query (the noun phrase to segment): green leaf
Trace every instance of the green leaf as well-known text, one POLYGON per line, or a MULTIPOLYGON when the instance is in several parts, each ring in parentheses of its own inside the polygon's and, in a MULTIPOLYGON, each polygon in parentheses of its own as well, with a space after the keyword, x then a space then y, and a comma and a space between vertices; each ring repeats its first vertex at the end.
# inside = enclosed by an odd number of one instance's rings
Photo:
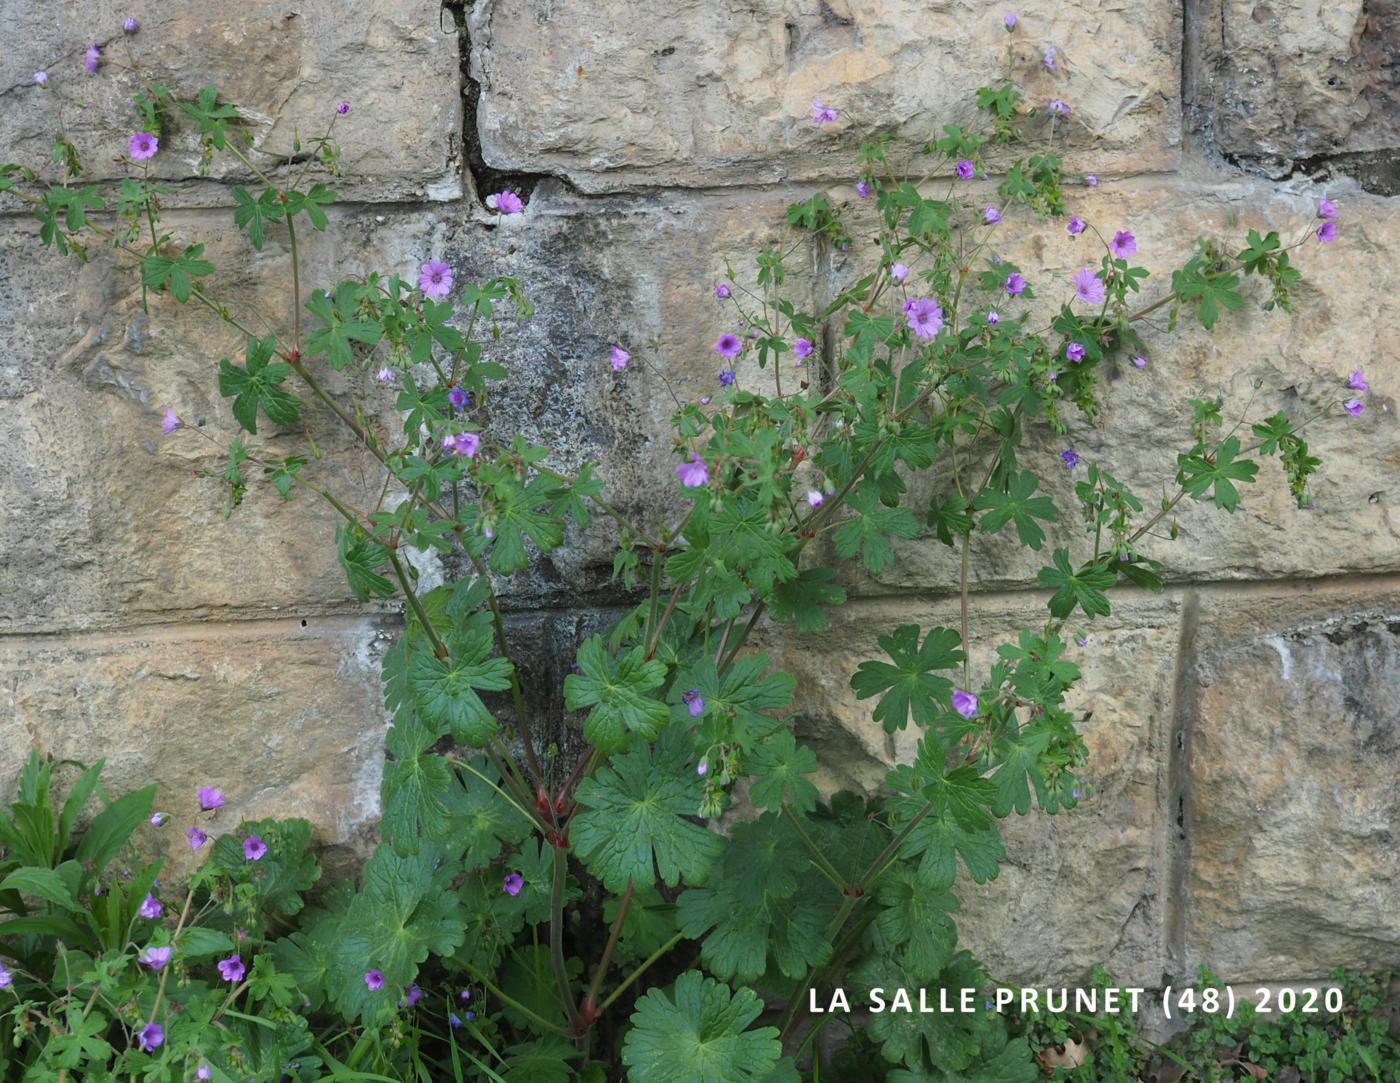
POLYGON ((505 1053, 504 1076, 507 1083, 568 1083, 575 1078, 571 1062, 581 1055, 564 1039, 552 1035, 508 1048, 505 1053))
POLYGON ((454 639, 451 659, 440 660, 425 646, 415 650, 409 664, 409 685, 422 716, 428 723, 449 726, 456 742, 478 748, 485 746, 496 732, 499 725, 477 693, 481 691, 501 691, 510 688, 511 663, 502 657, 490 657, 494 642, 482 631, 454 639))
POLYGON ((761 1013, 763 1004, 752 991, 744 988, 733 994, 727 987, 693 970, 680 975, 670 993, 654 987, 638 1001, 621 1053, 631 1083, 762 1083, 777 1066, 782 1053, 777 1027, 747 1029, 761 1013))
POLYGON ((1010 521, 1014 520, 1020 542, 1039 552, 1046 537, 1036 520, 1056 521, 1059 511, 1050 497, 1033 497, 1040 481, 1031 470, 1021 472, 1011 480, 1009 493, 987 488, 978 494, 973 503, 974 509, 984 512, 979 521, 979 529, 984 533, 997 533, 1010 521))
POLYGON ((1173 290, 1183 301, 1194 302, 1198 305, 1198 317, 1205 330, 1211 330, 1218 320, 1221 307, 1236 312, 1244 306, 1244 298, 1235 288, 1239 283, 1239 277, 1232 273, 1205 270, 1207 263, 1205 257, 1197 255, 1183 268, 1173 273, 1173 290))
POLYGON ((265 243, 265 227, 267 223, 281 221, 285 213, 276 189, 269 187, 255 200, 244 186, 235 186, 232 191, 235 202, 234 218, 236 226, 247 234, 254 251, 261 251, 265 243))
POLYGON ((299 213, 304 213, 316 230, 323 231, 327 228, 328 219, 321 207, 332 204, 335 200, 335 194, 323 183, 318 182, 306 193, 294 190, 286 192, 286 213, 289 218, 299 213))
POLYGON ((793 621, 799 634, 817 633, 825 630, 829 623, 824 607, 844 604, 847 598, 846 591, 836 583, 836 573, 834 569, 823 567, 804 569, 791 581, 775 584, 769 603, 769 616, 776 621, 793 621))
POLYGON ((371 596, 390 597, 396 593, 394 585, 376 571, 388 563, 388 549, 366 536, 359 528, 342 525, 337 527, 338 559, 347 576, 348 584, 359 601, 367 601, 371 596))
POLYGON ((280 919, 300 913, 304 905, 303 897, 318 881, 321 874, 312 849, 311 825, 304 819, 245 821, 237 831, 223 835, 215 842, 210 859, 211 867, 237 881, 252 885, 259 909, 280 919), (247 860, 243 851, 243 840, 254 834, 267 846, 267 853, 255 862, 247 860))
POLYGON ((927 726, 949 707, 953 684, 948 678, 933 675, 935 670, 956 669, 964 659, 959 633, 945 628, 931 628, 920 646, 917 625, 903 625, 892 634, 878 637, 878 644, 893 659, 893 664, 875 661, 862 662, 849 682, 860 700, 881 696, 872 716, 889 732, 904 729, 911 714, 916 725, 927 726))
POLYGON ((275 350, 275 340, 271 338, 249 340, 245 350, 245 367, 234 366, 227 358, 220 361, 218 387, 224 397, 233 397, 232 411, 239 424, 250 433, 256 434, 256 421, 259 407, 274 425, 292 425, 299 419, 299 399, 279 386, 293 370, 291 366, 282 362, 270 363, 275 350))
POLYGON ((33 896, 66 910, 75 911, 79 908, 68 887, 57 873, 50 869, 35 867, 23 867, 13 871, 0 880, 0 892, 16 891, 28 896, 33 896))
POLYGON ((1116 583, 1117 575, 1113 568, 1092 562, 1076 571, 1070 566, 1068 550, 1056 549, 1052 556, 1053 566, 1042 568, 1037 576, 1040 586, 1055 591, 1047 604, 1052 615, 1061 619, 1068 617, 1078 605, 1089 617, 1110 615, 1110 606, 1104 592, 1116 583))
POLYGON ((380 323, 361 318, 358 313, 358 288, 354 282, 342 282, 337 288, 333 299, 318 289, 313 293, 305 306, 323 325, 306 336, 306 351, 309 356, 326 355, 331 366, 337 370, 344 369, 354 360, 352 341, 372 346, 378 343, 382 335, 380 323))
POLYGON ((996 796, 993 784, 981 777, 977 768, 966 766, 946 770, 942 746, 926 736, 920 744, 915 764, 898 766, 888 774, 887 784, 897 795, 891 802, 894 815, 893 830, 911 827, 899 853, 907 860, 919 859, 917 877, 926 888, 944 891, 954 883, 958 856, 978 884, 994 878, 1005 855, 999 833, 987 809, 996 796))
POLYGON ((815 807, 818 794, 817 788, 804 777, 817 770, 817 759, 813 750, 805 746, 799 747, 792 733, 784 728, 770 736, 756 751, 750 766, 754 777, 750 792, 750 799, 756 807, 777 811, 785 803, 800 812, 809 812, 815 807))
POLYGON ((110 803, 85 830, 74 856, 92 877, 98 876, 110 861, 116 857, 139 826, 149 818, 157 787, 153 784, 125 795, 110 803))
POLYGON ((636 734, 646 740, 653 740, 671 715, 667 705, 649 694, 663 685, 666 667, 656 659, 644 660, 644 648, 639 645, 618 661, 608 655, 601 636, 593 636, 581 646, 577 656, 579 672, 566 677, 564 685, 565 703, 569 710, 593 707, 584 723, 584 738, 606 755, 627 747, 629 735, 636 734))
POLYGON ((879 907, 874 924, 883 950, 898 960, 904 971, 914 977, 920 984, 931 981, 950 961, 956 944, 957 932, 951 915, 958 910, 958 901, 953 895, 940 891, 930 891, 903 867, 897 866, 882 880, 877 897, 879 907))
POLYGON ((655 751, 641 745, 615 759, 581 784, 577 793, 578 812, 571 830, 572 841, 585 864, 613 892, 623 892, 629 879, 643 885, 654 882, 653 862, 663 882, 672 887, 683 878, 691 884, 703 882, 724 846, 718 836, 683 817, 694 816, 703 796, 703 786, 687 756, 686 741, 674 739, 660 742, 655 751))
POLYGON ((701 734, 712 743, 736 744, 745 753, 780 726, 779 720, 766 713, 791 704, 795 683, 791 675, 781 672, 769 673, 770 659, 765 653, 759 653, 738 658, 728 666, 722 676, 718 674, 713 659, 706 656, 693 668, 679 673, 672 685, 672 719, 684 726, 691 721, 682 694, 693 688, 701 693, 705 703, 701 734))
POLYGON ((1214 456, 1208 456, 1203 448, 1198 448, 1190 454, 1179 455, 1179 480, 1187 494, 1200 501, 1213 486, 1213 499, 1217 506, 1232 514, 1240 502, 1239 493, 1233 482, 1253 483, 1258 470, 1258 464, 1250 459, 1235 459, 1241 449, 1238 437, 1230 436, 1218 447, 1214 456))
POLYGON ((897 537, 907 539, 917 538, 919 531, 918 525, 909 509, 902 507, 889 508, 877 505, 877 496, 863 484, 860 490, 850 496, 846 505, 855 513, 855 517, 848 520, 835 532, 834 539, 837 555, 843 559, 850 559, 860 552, 866 570, 873 575, 879 575, 890 570, 895 564, 895 555, 887 537, 897 537))
POLYGON ((177 301, 183 303, 189 300, 195 287, 193 279, 211 274, 214 270, 213 264, 200 258, 204 249, 202 244, 187 246, 181 255, 172 259, 154 252, 141 258, 142 283, 146 288, 157 291, 167 289, 177 301))
POLYGON ((237 950, 234 941, 225 933, 218 930, 199 926, 194 926, 184 930, 176 943, 177 952, 180 957, 191 959, 203 958, 216 955, 226 955, 237 950))

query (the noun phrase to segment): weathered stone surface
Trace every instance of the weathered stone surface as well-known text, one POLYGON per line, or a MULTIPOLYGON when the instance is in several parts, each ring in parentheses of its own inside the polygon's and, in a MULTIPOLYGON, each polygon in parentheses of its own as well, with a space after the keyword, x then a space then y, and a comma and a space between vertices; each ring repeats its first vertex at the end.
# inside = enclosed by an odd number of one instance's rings
POLYGON ((1390 185, 1379 189, 1395 193, 1395 153, 1400 147, 1400 84, 1396 81, 1395 66, 1400 45, 1400 6, 1392 0, 1347 0, 1322 6, 1307 0, 1211 0, 1198 6, 1193 28, 1198 56, 1194 95, 1206 139, 1228 155, 1252 161, 1283 175, 1301 159, 1338 155, 1389 158, 1390 185))
POLYGON ((1321 975, 1339 964, 1368 970, 1400 964, 1400 851, 1395 838, 1400 818, 1400 720, 1394 692, 1400 678, 1400 592, 1393 580, 1359 592, 1355 587, 1301 592, 1292 597, 1227 596, 1203 606, 1192 671, 1195 703, 1188 741, 1189 771, 1186 812, 1190 872, 1184 888, 1186 967, 1205 962, 1226 980, 1283 979, 1321 975))
MULTIPOLYGON (((450 199, 461 195, 461 105, 458 39, 450 18, 415 0, 367 0, 350 10, 336 0, 310 0, 292 7, 263 0, 226 4, 172 2, 134 6, 99 0, 37 6, 18 0, 4 0, 0 7, 8 47, 0 55, 0 139, 4 160, 44 164, 55 132, 64 129, 82 153, 85 180, 115 180, 130 173, 125 142, 141 121, 130 102, 148 85, 164 84, 179 98, 192 99, 203 85, 217 85, 223 100, 237 106, 255 140, 254 163, 265 169, 292 152, 297 135, 304 144, 325 132, 339 101, 350 101, 351 113, 336 120, 335 137, 344 151, 345 178, 335 186, 347 196, 377 199, 450 199), (93 41, 103 49, 103 63, 95 75, 84 72, 84 51, 93 41), (123 19, 135 11, 140 31, 124 34, 123 19), (37 70, 49 73, 46 87, 32 81, 37 70)), ((162 135, 160 152, 148 163, 152 177, 188 183, 198 178, 198 131, 191 121, 175 115, 162 135)), ((228 155, 218 155, 212 176, 247 180, 251 175, 228 155)), ((202 185, 183 188, 170 198, 177 202, 201 199, 202 185)))
MULTIPOLYGON (((1297 421, 1313 418, 1304 434, 1323 461, 1308 509, 1297 509, 1276 460, 1267 460, 1234 515, 1188 499, 1176 510, 1180 541, 1149 536, 1142 546, 1177 579, 1272 579, 1400 570, 1400 527, 1392 511, 1400 496, 1400 424, 1395 405, 1400 388, 1391 359, 1400 348, 1400 282, 1391 255, 1400 237, 1390 201, 1358 192, 1348 182, 1344 191, 1284 190, 1261 181, 1207 174, 1193 181, 1106 184, 1072 193, 1069 207, 1108 235, 1130 228, 1139 242, 1136 260, 1153 273, 1144 290, 1144 303, 1165 295, 1172 272, 1190 257, 1197 234, 1219 240, 1228 251, 1240 251, 1248 229, 1278 228, 1287 243, 1315 227, 1316 198, 1327 193, 1342 206, 1341 239, 1327 247, 1310 239, 1293 257, 1305 280, 1293 293, 1293 313, 1261 309, 1268 295, 1257 278, 1244 281, 1245 309, 1223 315, 1213 333, 1205 333, 1186 308, 1174 332, 1158 317, 1143 329, 1149 365, 1143 370, 1128 366, 1102 389, 1103 413, 1096 423, 1067 408, 1068 434, 1062 438, 1031 422, 1032 443, 1021 459, 1048 480, 1062 512, 1039 556, 1018 546, 1012 534, 972 539, 972 576, 984 588, 1030 583, 1055 546, 1067 545, 1080 557, 1088 546, 1073 501, 1074 475, 1062 468, 1058 455, 1068 446, 1135 489, 1150 509, 1175 488, 1176 454, 1191 447, 1192 399, 1226 396, 1228 425, 1246 414, 1255 422, 1281 409, 1297 421), (1347 418, 1336 404, 1353 394, 1345 385, 1354 368, 1365 369, 1371 385, 1362 417, 1347 418)), ((1041 327, 1072 291, 1071 276, 1079 266, 1096 266, 1102 252, 1088 234, 1072 239, 1061 221, 1050 220, 1024 234, 1024 212, 1016 212, 1000 227, 1006 242, 991 248, 1020 264, 1039 293, 1032 326, 1041 327)), ((897 543, 899 563, 876 584, 852 576, 855 588, 879 592, 897 589, 955 590, 960 570, 959 554, 931 539, 897 543)), ((922 481, 912 498, 919 505, 945 481, 922 481)), ((860 273, 856 244, 842 278, 860 273)))
MULTIPOLYGON (((1085 673, 1070 702, 1071 710, 1093 712, 1081 728, 1091 755, 1082 775, 1087 795, 1076 810, 1051 817, 1038 812, 1001 821, 1008 858, 996 879, 982 886, 960 878, 960 937, 1001 981, 1078 982, 1099 962, 1125 984, 1155 985, 1165 965, 1165 920, 1170 872, 1166 843, 1170 829, 1167 769, 1179 608, 1174 598, 1121 607, 1110 621, 1095 625, 1085 648, 1071 647, 1072 659, 1085 673)), ((788 630, 764 632, 759 641, 797 680, 798 734, 819 751, 823 788, 875 789, 892 763, 911 760, 919 733, 908 729, 889 736, 870 716, 874 700, 858 701, 847 683, 861 661, 883 656, 876 639, 904 623, 958 627, 957 602, 905 601, 851 602, 823 635, 790 639, 788 630)), ((993 659, 995 647, 1041 619, 1037 599, 1028 594, 971 600, 972 682, 978 683, 993 659)))
POLYGON ((362 844, 373 835, 379 814, 379 784, 385 716, 378 681, 379 628, 373 623, 330 618, 83 637, 0 639, 0 785, 9 789, 31 746, 51 755, 90 763, 105 757, 104 784, 113 795, 158 782, 158 807, 172 817, 160 836, 151 829, 149 841, 178 861, 190 856, 183 832, 196 813, 195 791, 206 784, 221 788, 228 802, 215 821, 221 831, 232 828, 241 818, 300 816, 310 819, 322 844, 362 844))
POLYGON ((492 168, 561 174, 588 192, 661 185, 685 187, 848 177, 862 132, 892 135, 897 159, 905 160, 949 123, 964 123, 973 111, 973 90, 1011 75, 1024 86, 1029 104, 1041 112, 1056 97, 1072 102, 1071 138, 1090 156, 1071 155, 1078 167, 1133 172, 1174 168, 1179 148, 1180 16, 1177 3, 1159 0, 1126 6, 1083 0, 1067 6, 1042 0, 1018 4, 1021 22, 1014 36, 1002 27, 1002 10, 973 0, 849 2, 845 0, 769 0, 741 5, 677 4, 670 0, 501 3, 490 0, 471 5, 472 73, 482 86, 478 120, 483 156, 492 168), (818 128, 812 123, 813 98, 841 111, 838 123, 818 128), (1056 47, 1056 71, 1045 70, 1041 52, 1056 47))

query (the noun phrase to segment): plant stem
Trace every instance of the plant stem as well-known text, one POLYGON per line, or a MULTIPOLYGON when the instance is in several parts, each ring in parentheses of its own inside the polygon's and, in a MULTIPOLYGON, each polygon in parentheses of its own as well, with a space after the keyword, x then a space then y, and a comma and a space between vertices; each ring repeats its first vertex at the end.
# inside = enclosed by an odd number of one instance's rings
POLYGON ((550 957, 556 983, 569 1020, 571 1033, 580 1036, 583 1032, 580 1017, 567 971, 563 948, 563 910, 567 873, 567 851, 562 845, 554 845, 554 851, 550 914, 550 957))
POLYGON ((684 938, 682 933, 678 932, 630 973, 616 989, 597 1007, 600 1014, 606 1011, 622 994, 629 987, 647 970, 670 951, 684 938))
POLYGON ((634 890, 633 880, 629 878, 610 932, 609 937, 584 1000, 585 1008, 596 1010, 596 999, 621 933, 622 925, 633 898, 634 890))

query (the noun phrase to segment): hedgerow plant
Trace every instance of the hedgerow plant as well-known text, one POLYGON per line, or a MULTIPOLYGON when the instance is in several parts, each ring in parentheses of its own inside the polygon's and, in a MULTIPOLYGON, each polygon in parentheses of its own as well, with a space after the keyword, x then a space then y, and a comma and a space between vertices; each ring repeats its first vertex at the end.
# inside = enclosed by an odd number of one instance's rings
MULTIPOLYGON (((0 168, 0 190, 32 207, 45 246, 84 259, 103 246, 134 268, 146 293, 202 307, 246 339, 243 355, 218 361, 217 383, 241 432, 224 441, 229 510, 257 484, 326 501, 338 518, 336 552, 357 598, 403 600, 404 629, 383 663, 388 732, 381 844, 355 886, 340 881, 270 936, 257 961, 270 984, 253 1014, 217 1010, 216 1000, 120 992, 103 1043, 125 1031, 120 1066, 156 1078, 200 1053, 222 1073, 242 1072, 234 1019, 314 1030, 315 1063, 339 1077, 769 1083, 817 1077, 842 1043, 816 1039, 832 1015, 808 1016, 809 991, 909 987, 981 987, 989 978, 956 940, 956 880, 989 881, 1005 856, 997 822, 1011 814, 1074 809, 1087 751, 1068 699, 1081 675, 1071 648, 1079 628, 1107 615, 1119 587, 1162 589, 1164 569, 1141 549, 1191 500, 1233 513, 1265 456, 1277 456, 1300 504, 1319 462, 1286 412, 1251 420, 1222 399, 1200 399, 1159 497, 1156 478, 1119 479, 1112 464, 1038 450, 1074 414, 1095 418, 1115 370, 1148 365, 1148 316, 1194 319, 1209 331, 1257 279, 1267 308, 1289 309, 1300 245, 1334 240, 1336 211, 1326 200, 1293 240, 1251 230, 1241 246, 1208 237, 1157 292, 1130 227, 1066 216, 1085 177, 1065 177, 1053 134, 1070 107, 1056 98, 1046 117, 1012 80, 976 91, 976 121, 944 127, 913 162, 876 137, 861 143, 857 219, 823 194, 788 211, 789 240, 815 233, 842 247, 874 234, 868 268, 820 312, 787 297, 789 241, 758 253, 756 273, 717 283, 716 343, 720 369, 713 393, 676 409, 673 496, 641 510, 616 507, 592 466, 570 475, 550 465, 556 449, 491 433, 491 403, 510 392, 496 337, 505 306, 528 318, 524 289, 510 277, 463 285, 445 261, 345 278, 302 261, 298 236, 329 228, 339 159, 333 127, 303 147, 257 147, 237 108, 207 86, 190 98, 154 84, 140 98, 127 175, 114 197, 82 184, 78 150, 61 134, 55 142, 56 181, 14 164, 0 168), (837 569, 848 561, 877 576, 896 564, 895 542, 921 539, 961 555, 960 626, 895 628, 849 680, 886 731, 918 730, 917 752, 873 795, 824 797, 810 779, 818 760, 792 727, 794 680, 751 642, 760 626, 819 633, 846 598, 837 569), (576 758, 544 745, 529 713, 498 589, 598 515, 616 527, 615 576, 636 603, 605 633, 584 640, 562 693, 584 750, 576 758), (162 227, 160 186, 147 171, 169 129, 197 131, 206 167, 216 153, 234 159, 233 221, 255 250, 277 235, 290 254, 285 311, 248 316, 221 295, 203 244, 162 227), (970 539, 980 532, 1039 553, 1049 606, 981 666, 970 658, 970 539), (379 472, 366 491, 339 491, 325 445, 291 454, 309 397, 331 412, 379 472), (1002 245, 1015 229, 1067 228, 1085 249, 1084 268, 1062 283, 1012 263, 1002 245), (409 554, 460 555, 468 575, 427 590, 409 554), (203 1027, 182 1042, 140 1042, 138 1022, 169 1029, 197 1002, 203 1027), (1074 474, 1074 506, 1056 503, 1042 469, 1074 474), (389 398, 402 424, 391 440, 366 423, 389 398), (1048 548, 1046 523, 1083 525, 1082 538, 1048 548), (909 483, 931 477, 938 496, 915 505, 909 483), (1037 320, 1036 295, 1068 297, 1037 320)), ((889 1083, 1033 1079, 1031 1048, 995 1013, 874 1015, 852 1048, 877 1050, 889 1083)), ((198 990, 201 958, 175 930, 167 970, 198 990)), ((99 981, 137 982, 139 963, 112 937, 99 981)), ((162 424, 170 439, 221 440, 173 403, 162 424)), ((25 1003, 51 978, 45 962, 20 961, 10 985, 25 1003)), ((68 1044, 70 1062, 103 1066, 112 1048, 68 1044)), ((49 1022, 66 1036, 98 1029, 91 1012, 49 1022)), ((620 342, 601 360, 626 380, 632 356, 620 342)), ((525 210, 514 191, 486 200, 500 216, 525 210)), ((816 103, 813 124, 842 124, 836 109, 816 103)))

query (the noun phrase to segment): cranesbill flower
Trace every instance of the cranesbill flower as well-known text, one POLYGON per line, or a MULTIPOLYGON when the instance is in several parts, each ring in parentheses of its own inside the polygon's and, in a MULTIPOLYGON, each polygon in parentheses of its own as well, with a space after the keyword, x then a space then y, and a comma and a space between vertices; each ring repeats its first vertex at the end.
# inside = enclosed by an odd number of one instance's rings
POLYGON ((243 842, 243 851, 246 859, 250 861, 258 861, 268 852, 268 848, 258 835, 251 835, 243 842))
POLYGON ((625 370, 631 358, 630 353, 618 345, 614 343, 610 348, 610 363, 613 371, 618 372, 625 370))
POLYGON ((0 963, 0 989, 9 988, 13 982, 13 975, 0 963))
POLYGON ((855 188, 857 195, 862 199, 868 198, 871 190, 868 181, 861 180, 856 183, 855 188))
POLYGON ((230 983, 236 983, 244 977, 246 969, 239 956, 235 955, 217 962, 217 968, 223 980, 230 983))
POLYGON ((890 274, 891 279, 897 283, 905 282, 911 270, 906 265, 901 262, 897 262, 891 267, 890 274))
POLYGON ((201 810, 210 811, 223 807, 225 803, 224 798, 220 790, 210 787, 204 787, 199 790, 197 795, 201 810))
POLYGON ((1066 116, 1070 114, 1071 110, 1067 103, 1062 100, 1057 98, 1052 100, 1049 104, 1049 110, 1059 115, 1066 116))
POLYGON ((697 452, 692 452, 689 461, 678 465, 675 469, 675 473, 685 488, 694 488, 706 485, 709 480, 708 468, 697 452))
POLYGON ((696 767, 696 774, 702 777, 706 776, 708 772, 708 762, 705 758, 699 761, 696 767))
POLYGON ((1351 417, 1357 417, 1361 415, 1364 410, 1364 405, 1359 399, 1353 398, 1344 403, 1345 410, 1351 417))
POLYGON ((1006 293, 1010 296, 1018 296, 1023 293, 1026 288, 1027 283, 1024 277, 1018 273, 1012 273, 1005 280, 1003 284, 1006 293))
POLYGON ((451 267, 443 262, 431 259, 421 264, 418 282, 418 287, 426 296, 434 300, 442 300, 450 293, 453 283, 453 272, 451 267))
POLYGON ((907 324, 920 339, 927 339, 935 337, 943 326, 943 312, 940 306, 931 299, 919 298, 908 302, 905 307, 907 324))
POLYGON ((168 815, 162 812, 156 812, 150 817, 149 822, 151 825, 158 828, 163 826, 169 819, 168 815))
POLYGON ((524 206, 523 202, 517 194, 508 190, 504 190, 487 197, 486 202, 488 206, 502 215, 512 215, 522 213, 524 206))
POLYGON ((97 71, 102 58, 101 50, 97 44, 93 43, 88 46, 85 52, 85 69, 87 73, 91 74, 97 71))
POLYGON ((1098 184, 1098 177, 1094 174, 1088 174, 1084 177, 1086 185, 1092 187, 1096 187, 1098 184))
POLYGON ((390 368, 386 366, 381 368, 376 372, 375 379, 379 382, 385 384, 391 383, 394 378, 394 371, 390 368))
POLYGON ((181 420, 173 409, 167 408, 162 419, 162 430, 164 435, 169 435, 182 426, 181 420))
POLYGON ((1334 204, 1330 200, 1322 199, 1318 202, 1317 216, 1324 219, 1335 219, 1338 213, 1334 204))
POLYGON ((733 370, 725 369, 720 372, 718 378, 722 387, 728 387, 733 385, 736 379, 736 375, 733 370))
POLYGON ((1072 341, 1066 347, 1066 357, 1072 362, 1077 364, 1082 362, 1086 352, 1084 347, 1080 342, 1072 341))
POLYGON ((1079 464, 1080 458, 1073 449, 1067 449, 1062 452, 1060 457, 1065 468, 1072 470, 1079 464))
POLYGON ((1043 64, 1046 69, 1052 71, 1056 69, 1056 48, 1052 46, 1047 49, 1043 56, 1043 64))
POLYGON ((951 703, 954 710, 966 719, 973 719, 978 713, 979 706, 977 695, 959 689, 952 692, 951 703))
POLYGON ((731 290, 728 284, 722 283, 715 284, 715 296, 719 299, 728 299, 731 295, 731 290))
POLYGON ((838 117, 838 113, 836 109, 823 106, 820 100, 814 99, 812 106, 812 119, 814 124, 820 126, 826 123, 836 121, 838 117))
POLYGON ((1360 391, 1365 391, 1369 390, 1369 386, 1364 377, 1362 370, 1355 370, 1350 375, 1348 382, 1348 387, 1353 390, 1360 391))
POLYGON ((811 356, 814 351, 813 343, 809 339, 802 337, 798 337, 795 342, 794 347, 794 354, 799 360, 800 365, 801 360, 811 356))
POLYGON ((206 1081, 212 1079, 212 1074, 210 1066, 206 1062, 202 1062, 195 1071, 195 1080, 206 1081))
POLYGON ((716 352, 727 358, 733 358, 738 355, 742 347, 742 343, 736 335, 730 334, 725 334, 720 336, 713 347, 716 352))
POLYGON ((47 72, 43 71, 34 72, 33 81, 38 85, 43 86, 47 84, 49 77, 47 72))
POLYGON ((162 907, 159 901, 151 894, 147 893, 138 910, 138 914, 142 919, 153 920, 158 919, 162 913, 162 907))
POLYGON ((447 397, 450 404, 456 409, 462 409, 467 405, 468 399, 468 393, 462 388, 458 386, 453 386, 449 391, 447 397))
POLYGON ((999 322, 1000 318, 998 313, 994 310, 988 312, 986 319, 987 325, 996 326, 999 322))
POLYGON ((1132 232, 1119 230, 1107 245, 1115 258, 1124 259, 1138 251, 1136 241, 1132 232))
POLYGON ((705 702, 699 690, 691 689, 681 695, 691 717, 698 718, 704 713, 705 702))
POLYGON ((462 1020, 454 1011, 449 1014, 449 1024, 455 1029, 462 1027, 462 1020))
POLYGON ((384 982, 384 977, 381 971, 377 969, 372 969, 364 973, 363 979, 368 989, 372 991, 377 991, 383 988, 384 982))
POLYGON ((988 206, 984 209, 983 218, 985 223, 993 225, 999 223, 1002 217, 1000 212, 995 206, 988 206))
POLYGON ((1131 363, 1138 369, 1144 369, 1148 364, 1147 358, 1140 356, 1135 356, 1131 359, 1131 363))
POLYGON ((480 436, 473 432, 464 432, 443 437, 442 445, 445 450, 452 454, 464 456, 470 459, 475 457, 480 447, 480 436))
POLYGON ((123 30, 127 33, 133 33, 137 32, 139 28, 139 24, 137 19, 133 17, 127 17, 123 23, 123 30))
POLYGON ((336 110, 339 115, 347 115, 350 110, 350 103, 347 101, 342 101, 337 105, 336 110))
POLYGON ((168 946, 148 946, 138 957, 138 962, 154 971, 159 971, 169 963, 174 950, 168 946))
POLYGON ((208 837, 206 833, 196 826, 191 826, 187 831, 187 840, 192 850, 199 850, 205 843, 208 837))
POLYGON ((399 1005, 401 1007, 411 1008, 421 1001, 423 993, 420 987, 415 983, 410 985, 406 993, 405 997, 400 1000, 399 1005))
POLYGON ((459 1001, 466 1003, 471 999, 472 993, 470 988, 463 988, 459 994, 459 1001))
POLYGON ((1004 26, 1008 32, 1013 31, 1018 23, 1018 16, 1014 13, 1007 13, 1003 19, 1004 26))
POLYGON ((955 169, 956 175, 961 179, 966 180, 970 179, 974 176, 975 170, 974 164, 969 160, 964 159, 957 161, 955 169))
POLYGON ((141 1049, 148 1054, 153 1052, 163 1044, 165 1039, 163 1028, 155 1022, 150 1022, 143 1027, 139 1033, 138 1040, 141 1049))
POLYGON ((1321 224, 1316 233, 1319 242, 1325 244, 1330 244, 1335 240, 1338 232, 1337 224, 1334 220, 1328 219, 1321 224))
POLYGON ((814 509, 820 508, 824 503, 825 495, 816 489, 809 491, 806 495, 806 499, 810 507, 814 509))
POLYGON ((1103 282, 1099 280, 1095 272, 1088 267, 1078 270, 1073 277, 1077 298, 1087 304, 1096 305, 1102 304, 1105 298, 1105 291, 1103 282))
POLYGON ((1072 236, 1076 236, 1084 232, 1087 226, 1085 221, 1074 215, 1070 215, 1066 228, 1067 232, 1072 236))
POLYGON ((518 896, 524 885, 523 877, 518 873, 510 873, 503 878, 502 885, 502 891, 507 894, 513 897, 518 896))

